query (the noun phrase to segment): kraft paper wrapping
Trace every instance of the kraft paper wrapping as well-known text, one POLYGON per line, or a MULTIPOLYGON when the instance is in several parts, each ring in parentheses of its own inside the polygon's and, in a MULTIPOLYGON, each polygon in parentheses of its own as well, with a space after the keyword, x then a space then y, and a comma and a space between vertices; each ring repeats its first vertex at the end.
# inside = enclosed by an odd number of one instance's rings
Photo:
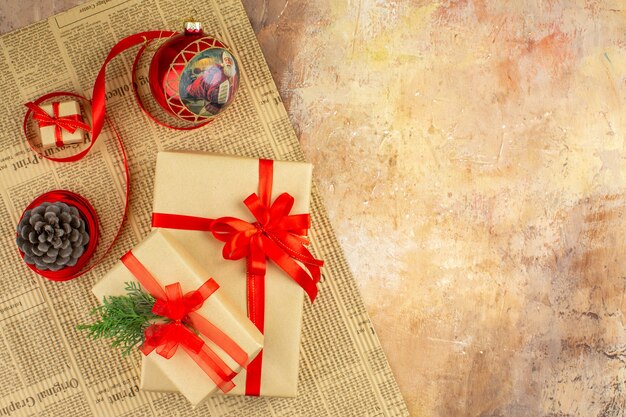
MULTIPOLYGON (((44 149, 52 148, 56 146, 55 133, 55 126, 46 126, 39 128, 42 147, 44 149)), ((69 116, 77 114, 81 114, 80 104, 75 101, 64 101, 59 103, 59 116, 69 116)), ((78 128, 73 134, 63 129, 62 131, 62 140, 65 145, 80 143, 84 143, 84 130, 78 128)), ((52 103, 39 105, 41 106, 39 107, 51 116, 54 116, 52 103)))
MULTIPOLYGON (((242 201, 251 194, 258 192, 258 159, 193 152, 160 152, 157 156, 153 212, 213 218, 231 216, 254 222, 255 220, 242 201)), ((297 389, 299 352, 304 291, 284 272, 268 260, 265 282, 265 332, 261 386, 261 396, 296 397, 297 389)), ((242 314, 247 314, 246 293, 246 260, 225 260, 222 256, 223 244, 207 232, 187 231, 168 229, 181 245, 205 268, 214 272, 215 278, 242 314)), ((294 197, 295 201, 291 214, 308 213, 312 172, 312 164, 297 162, 276 162, 274 166, 272 202, 280 193, 287 192, 294 197)), ((245 369, 234 380, 236 387, 228 394, 245 395, 245 369)), ((173 387, 165 381, 152 379, 151 389, 167 391, 173 387)), ((148 364, 145 372, 153 373, 148 364)))
MULTIPOLYGON (((171 283, 180 282, 184 293, 195 290, 211 277, 191 256, 184 251, 167 230, 155 230, 145 240, 132 250, 133 254, 152 274, 162 287, 171 283)), ((158 370, 158 375, 166 375, 171 388, 183 394, 194 406, 199 404, 214 392, 219 390, 213 382, 180 347, 172 358, 166 359, 158 355, 155 351, 143 357, 144 363, 141 367, 158 370)), ((248 355, 250 361, 259 353, 263 345, 263 336, 249 319, 229 300, 221 287, 208 298, 197 312, 203 316, 234 340, 248 355)), ((125 282, 137 281, 122 262, 118 262, 92 290, 100 301, 104 296, 125 295, 125 282)), ((242 368, 223 351, 209 340, 201 336, 208 345, 235 371, 239 372, 242 368)), ((146 389, 158 381, 151 381, 151 372, 142 372, 140 388, 146 389)))

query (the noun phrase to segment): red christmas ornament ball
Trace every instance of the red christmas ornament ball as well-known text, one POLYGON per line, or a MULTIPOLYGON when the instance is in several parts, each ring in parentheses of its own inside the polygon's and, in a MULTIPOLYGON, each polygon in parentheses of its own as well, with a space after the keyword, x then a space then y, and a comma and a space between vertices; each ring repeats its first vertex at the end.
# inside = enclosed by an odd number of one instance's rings
POLYGON ((183 33, 173 36, 159 47, 152 59, 149 70, 149 80, 151 91, 156 101, 169 113, 183 120, 200 124, 212 119, 223 112, 233 101, 239 85, 239 65, 231 50, 221 41, 211 36, 204 34, 198 22, 187 22, 183 33))

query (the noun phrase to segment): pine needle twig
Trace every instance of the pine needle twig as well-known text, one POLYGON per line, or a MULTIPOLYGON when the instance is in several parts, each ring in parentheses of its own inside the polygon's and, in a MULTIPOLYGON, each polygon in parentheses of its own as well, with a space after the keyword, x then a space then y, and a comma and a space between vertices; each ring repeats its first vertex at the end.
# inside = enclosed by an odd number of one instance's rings
POLYGON ((143 291, 136 282, 126 283, 127 295, 105 297, 102 305, 93 309, 91 314, 98 316, 99 320, 95 324, 78 325, 76 329, 88 332, 88 337, 95 340, 104 338, 113 340, 110 346, 122 348, 122 355, 127 355, 144 343, 144 331, 160 317, 152 313, 152 308, 155 302, 154 297, 143 291))

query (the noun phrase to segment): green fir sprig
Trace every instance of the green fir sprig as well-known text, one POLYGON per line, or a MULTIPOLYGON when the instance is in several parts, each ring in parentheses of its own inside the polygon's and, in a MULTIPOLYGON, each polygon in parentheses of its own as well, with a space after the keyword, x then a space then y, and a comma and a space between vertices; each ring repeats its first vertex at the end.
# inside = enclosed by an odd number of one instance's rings
POLYGON ((146 292, 135 282, 127 282, 125 289, 127 294, 123 296, 114 296, 104 297, 103 304, 93 309, 90 314, 98 316, 99 320, 95 323, 78 325, 76 329, 88 332, 88 337, 95 340, 102 339, 112 339, 111 346, 115 348, 121 348, 124 356, 128 355, 144 343, 144 332, 151 324, 163 318, 152 313, 152 308, 155 302, 155 298, 146 292))

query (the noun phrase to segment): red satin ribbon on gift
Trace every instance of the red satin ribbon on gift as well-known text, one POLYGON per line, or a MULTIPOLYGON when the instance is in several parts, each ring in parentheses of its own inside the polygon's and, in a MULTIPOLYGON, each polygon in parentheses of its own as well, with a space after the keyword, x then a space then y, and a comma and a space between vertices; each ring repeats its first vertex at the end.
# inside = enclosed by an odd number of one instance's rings
POLYGON ((40 128, 42 127, 53 126, 55 127, 55 143, 58 148, 64 145, 62 137, 62 130, 66 130, 72 135, 78 128, 87 132, 91 131, 90 127, 83 120, 82 115, 78 114, 59 116, 59 102, 52 102, 53 114, 52 116, 35 104, 31 102, 25 104, 33 113, 33 119, 37 121, 40 128))
POLYGON ((157 315, 169 318, 171 322, 153 324, 145 330, 145 342, 140 349, 144 355, 149 355, 152 351, 169 360, 176 352, 179 347, 185 351, 224 393, 229 392, 235 386, 232 380, 236 374, 192 329, 211 340, 242 367, 246 368, 248 360, 248 355, 237 343, 202 316, 196 312, 203 305, 204 301, 220 287, 211 277, 195 291, 191 291, 183 295, 180 283, 169 284, 162 288, 155 278, 135 256, 131 250, 121 258, 122 262, 143 287, 147 291, 157 299, 151 311, 157 315))
MULTIPOLYGON (((310 226, 310 214, 289 215, 295 199, 288 193, 282 194, 271 204, 273 177, 273 161, 261 159, 259 163, 259 192, 246 198, 244 203, 257 221, 253 223, 232 217, 223 217, 216 219, 161 213, 153 213, 152 220, 153 227, 157 227, 187 230, 210 231, 215 238, 225 243, 222 254, 225 259, 236 260, 246 257, 247 267, 247 292, 248 316, 261 332, 264 333, 265 275, 267 257, 271 260, 301 286, 313 303, 317 293, 317 285, 321 276, 320 271, 323 261, 316 259, 305 246, 309 243, 307 237, 310 226)), ((260 395, 262 356, 262 352, 247 366, 246 395, 260 395)))

